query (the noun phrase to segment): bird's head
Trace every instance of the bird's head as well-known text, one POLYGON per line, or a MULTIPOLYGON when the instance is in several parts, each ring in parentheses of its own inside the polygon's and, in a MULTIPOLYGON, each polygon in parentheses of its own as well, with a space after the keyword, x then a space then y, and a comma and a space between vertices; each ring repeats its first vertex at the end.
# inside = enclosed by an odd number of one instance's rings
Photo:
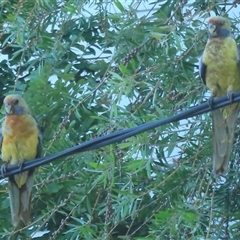
POLYGON ((219 37, 226 37, 230 35, 231 31, 231 23, 228 19, 221 16, 214 16, 216 17, 211 17, 208 22, 208 30, 210 37, 210 38, 219 37))
POLYGON ((27 105, 25 101, 20 95, 16 94, 12 94, 5 97, 4 101, 3 101, 5 109, 7 115, 21 115, 29 113, 29 110, 27 105))

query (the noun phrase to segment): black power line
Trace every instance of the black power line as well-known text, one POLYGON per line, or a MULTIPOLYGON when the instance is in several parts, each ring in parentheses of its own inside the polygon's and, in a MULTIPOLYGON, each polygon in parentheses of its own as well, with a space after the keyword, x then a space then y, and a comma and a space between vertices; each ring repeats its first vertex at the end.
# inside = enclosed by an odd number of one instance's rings
POLYGON ((168 123, 174 122, 199 115, 240 101, 240 91, 234 94, 231 102, 227 96, 214 99, 211 103, 207 102, 183 111, 179 112, 172 116, 164 119, 155 121, 148 123, 142 124, 138 126, 131 128, 123 130, 117 131, 113 133, 96 138, 76 146, 67 149, 52 155, 31 160, 25 161, 21 167, 21 170, 18 164, 9 166, 6 167, 6 172, 3 177, 0 173, 0 178, 2 178, 10 176, 30 169, 35 168, 53 161, 60 158, 69 156, 78 153, 95 149, 118 142, 141 133, 168 123))

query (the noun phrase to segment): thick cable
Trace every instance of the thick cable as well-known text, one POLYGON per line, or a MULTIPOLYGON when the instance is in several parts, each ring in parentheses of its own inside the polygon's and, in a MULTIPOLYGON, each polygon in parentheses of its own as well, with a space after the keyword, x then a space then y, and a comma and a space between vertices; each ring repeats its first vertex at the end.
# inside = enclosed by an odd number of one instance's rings
POLYGON ((228 97, 229 96, 225 96, 215 99, 210 102, 206 102, 200 105, 192 107, 190 109, 179 112, 172 116, 164 119, 155 121, 148 123, 143 124, 127 129, 114 132, 88 141, 81 144, 51 155, 39 158, 32 160, 25 161, 21 167, 21 170, 18 165, 19 164, 8 166, 6 168, 6 172, 3 177, 0 173, 0 178, 6 177, 34 168, 38 167, 42 165, 47 164, 57 159, 70 156, 74 154, 99 148, 118 142, 141 133, 166 124, 178 121, 192 117, 215 110, 217 109, 240 101, 240 92, 238 92, 233 94, 231 102, 228 97))

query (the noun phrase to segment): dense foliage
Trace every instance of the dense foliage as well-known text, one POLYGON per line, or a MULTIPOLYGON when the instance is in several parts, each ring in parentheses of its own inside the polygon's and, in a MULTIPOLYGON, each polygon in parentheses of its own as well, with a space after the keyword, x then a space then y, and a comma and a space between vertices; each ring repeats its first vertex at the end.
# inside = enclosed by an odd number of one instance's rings
MULTIPOLYGON (((230 1, 159 1, 133 1, 35 0, 2 0, 0 4, 0 45, 1 49, 0 66, 0 102, 9 93, 18 92, 24 96, 44 133, 43 155, 48 155, 120 129, 124 129, 169 116, 181 110, 200 103, 208 98, 208 91, 201 82, 198 72, 198 59, 207 41, 206 23, 208 16, 219 15, 229 16, 233 23, 233 32, 238 35, 240 6, 230 1)), ((64 159, 60 159, 37 169, 36 173, 32 204, 32 222, 28 227, 22 230, 20 240, 38 236, 42 239, 207 239, 239 239, 240 210, 239 193, 239 147, 237 138, 228 175, 216 182, 211 175, 211 118, 210 113, 200 116, 171 124, 143 133, 119 143, 64 159)), ((5 239, 14 232, 11 222, 6 180, 1 183, 0 226, 0 236, 5 239)))

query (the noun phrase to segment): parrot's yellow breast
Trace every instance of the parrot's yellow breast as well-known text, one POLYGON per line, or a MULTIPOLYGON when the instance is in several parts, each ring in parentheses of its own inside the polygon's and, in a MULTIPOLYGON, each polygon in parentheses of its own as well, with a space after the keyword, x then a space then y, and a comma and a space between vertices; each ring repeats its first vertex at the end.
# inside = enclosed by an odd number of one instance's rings
POLYGON ((2 160, 10 164, 10 165, 15 164, 27 160, 31 160, 35 158, 37 154, 38 138, 38 131, 37 124, 35 120, 32 116, 27 114, 28 115, 12 115, 6 116, 5 120, 2 125, 2 133, 3 137, 2 148, 2 160))
POLYGON ((235 40, 231 37, 227 37, 225 38, 213 38, 208 40, 205 50, 203 54, 203 62, 206 66, 206 85, 211 91, 214 97, 219 97, 224 95, 228 92, 233 91, 240 91, 240 80, 239 76, 240 76, 238 64, 239 56, 237 46, 235 40))

